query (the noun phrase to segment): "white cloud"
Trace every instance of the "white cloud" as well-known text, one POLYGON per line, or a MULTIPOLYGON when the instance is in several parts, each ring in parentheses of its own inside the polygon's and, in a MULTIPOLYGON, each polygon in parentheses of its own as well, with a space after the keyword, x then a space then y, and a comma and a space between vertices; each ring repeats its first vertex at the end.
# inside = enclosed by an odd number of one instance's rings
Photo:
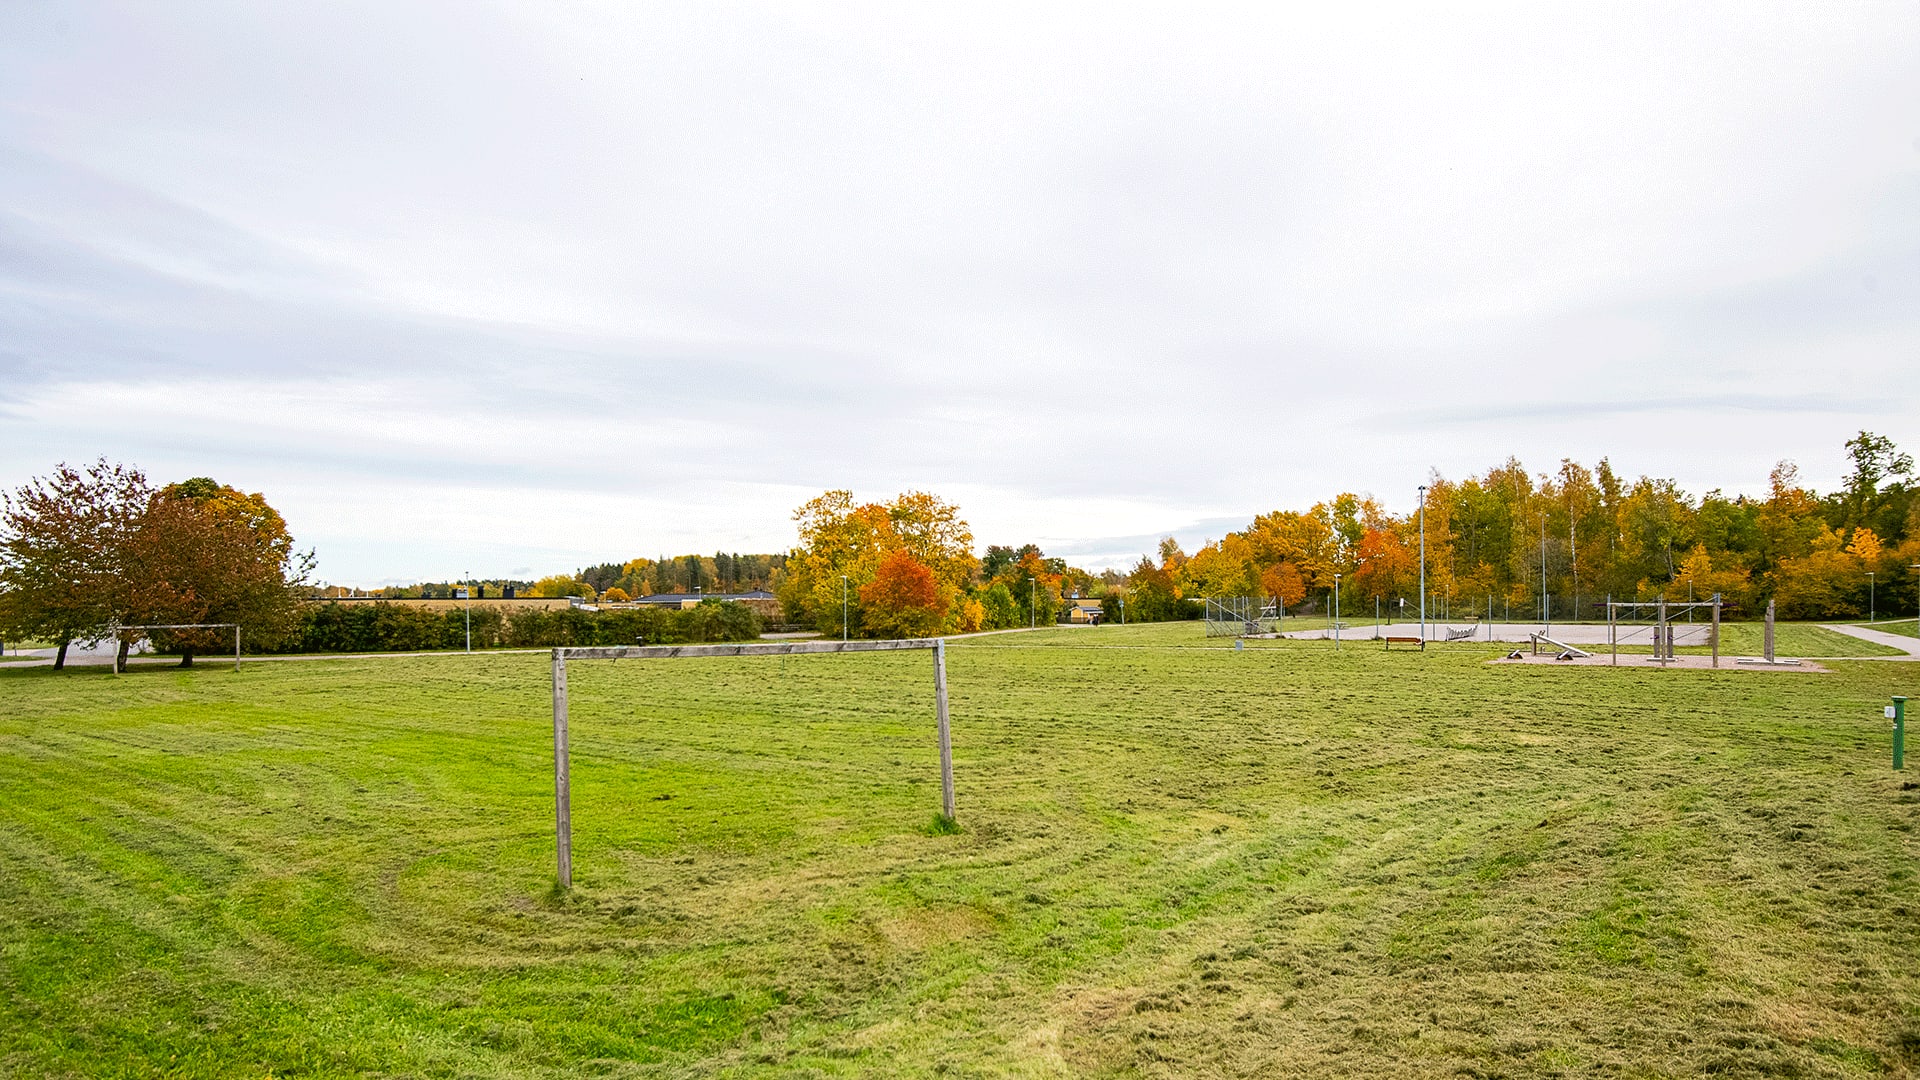
POLYGON ((788 543, 790 507, 824 487, 937 490, 963 505, 983 542, 1040 540, 1088 559, 1121 561, 1136 541, 1356 488, 1403 507, 1429 466, 1459 476, 1515 454, 1541 469, 1565 455, 1673 476, 1693 489, 1757 490, 1773 460, 1794 456, 1818 483, 1838 478, 1840 441, 1865 426, 1912 444, 1920 322, 1920 9, 1898 5, 1286 10, 1275 8, 513 5, 93 7, 40 2, 0 10, 0 479, 14 484, 64 458, 121 457, 164 475, 206 473, 267 491, 318 549, 326 575, 363 583, 476 559, 487 573, 689 548, 772 549, 788 543))

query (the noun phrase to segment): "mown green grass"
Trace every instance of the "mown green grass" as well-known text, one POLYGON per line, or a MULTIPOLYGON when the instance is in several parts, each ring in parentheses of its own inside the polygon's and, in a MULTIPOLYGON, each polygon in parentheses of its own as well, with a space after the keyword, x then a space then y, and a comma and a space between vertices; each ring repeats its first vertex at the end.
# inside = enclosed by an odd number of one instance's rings
POLYGON ((956 643, 949 651, 960 832, 941 829, 927 654, 574 664, 572 675, 577 888, 553 889, 548 665, 540 655, 269 662, 228 669, 0 673, 0 1076, 1101 1075, 1900 1075, 1920 1066, 1920 890, 1915 880, 1916 790, 1887 766, 1886 695, 1915 692, 1920 666, 1835 662, 1833 674, 1497 666, 1486 644, 1401 652, 1280 641, 1235 650, 1190 624, 1020 633, 956 643))
POLYGON ((1850 624, 1883 632, 1899 634, 1906 636, 1920 636, 1920 619, 1910 617, 1898 620, 1883 618, 1873 622, 1859 622, 1850 624))

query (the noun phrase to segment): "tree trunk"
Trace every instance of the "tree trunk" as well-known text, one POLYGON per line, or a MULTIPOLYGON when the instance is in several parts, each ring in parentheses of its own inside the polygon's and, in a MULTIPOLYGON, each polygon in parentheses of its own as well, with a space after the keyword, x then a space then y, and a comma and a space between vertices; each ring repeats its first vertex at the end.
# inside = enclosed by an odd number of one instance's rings
POLYGON ((131 643, 123 638, 118 643, 114 669, 117 674, 126 670, 128 656, 131 643))
POLYGON ((66 660, 70 640, 62 639, 59 644, 53 667, 56 671, 64 668, 66 660))
POLYGON ((190 649, 185 649, 182 653, 182 657, 180 666, 184 668, 193 666, 194 652, 190 649))

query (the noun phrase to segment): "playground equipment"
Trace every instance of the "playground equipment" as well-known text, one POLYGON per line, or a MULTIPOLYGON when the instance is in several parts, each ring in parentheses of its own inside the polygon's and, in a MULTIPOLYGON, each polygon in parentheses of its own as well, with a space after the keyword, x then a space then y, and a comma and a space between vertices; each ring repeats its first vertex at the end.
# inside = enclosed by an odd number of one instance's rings
POLYGON ((1223 598, 1206 598, 1204 602, 1204 628, 1206 637, 1236 637, 1278 632, 1283 613, 1275 602, 1256 597, 1227 597, 1223 598))
MULTIPOLYGON (((1712 667, 1719 667, 1720 628, 1722 609, 1722 596, 1717 593, 1708 601, 1671 602, 1662 597, 1656 601, 1607 602, 1608 616, 1608 638, 1612 653, 1612 665, 1619 666, 1619 645, 1644 638, 1652 644, 1654 662, 1663 666, 1674 661, 1676 643, 1709 644, 1712 650, 1712 667), (1676 621, 1676 616, 1684 614, 1690 617, 1695 609, 1711 609, 1711 624, 1676 621)), ((1767 637, 1770 652, 1772 620, 1770 604, 1767 637)))
POLYGON ((1799 664, 1799 660, 1792 658, 1777 658, 1775 652, 1775 602, 1770 598, 1765 617, 1763 633, 1763 657, 1736 657, 1735 662, 1742 665, 1769 665, 1792 666, 1799 664))
POLYGON ((1589 657, 1594 654, 1577 647, 1554 639, 1543 633, 1534 632, 1529 635, 1533 655, 1539 655, 1542 644, 1549 646, 1551 651, 1555 652, 1555 659, 1568 660, 1589 657))

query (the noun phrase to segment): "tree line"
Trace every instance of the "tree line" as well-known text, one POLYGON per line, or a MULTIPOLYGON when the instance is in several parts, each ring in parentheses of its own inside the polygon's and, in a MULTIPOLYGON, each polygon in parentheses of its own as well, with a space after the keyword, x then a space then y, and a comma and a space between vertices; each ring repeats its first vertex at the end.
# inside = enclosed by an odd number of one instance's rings
POLYGON ((475 648, 659 644, 754 640, 764 629, 758 614, 741 604, 711 600, 687 609, 647 608, 597 611, 578 608, 505 610, 487 605, 471 609, 431 609, 392 603, 336 604, 317 602, 302 606, 294 631, 264 651, 292 653, 401 651, 463 649, 469 642, 475 648))
POLYGON ((1107 589, 1101 578, 1048 556, 1037 545, 989 546, 984 559, 974 554, 974 537, 958 508, 927 492, 907 492, 886 503, 859 503, 850 491, 833 489, 794 511, 800 542, 787 555, 775 588, 788 621, 811 626, 826 634, 882 638, 968 632, 1056 622, 1068 597, 1089 597, 1107 589))
MULTIPOLYGON (((232 629, 187 629, 186 624, 238 624, 248 652, 384 651, 476 647, 585 645, 749 640, 761 634, 761 618, 743 605, 711 601, 686 610, 466 610, 433 611, 397 604, 335 604, 325 600, 346 591, 309 586, 313 556, 296 551, 283 517, 258 493, 250 494, 203 477, 155 488, 140 470, 100 460, 83 470, 64 465, 0 498, 0 636, 56 642, 55 667, 64 667, 71 644, 118 640, 121 662, 130 646, 144 638, 190 665, 197 654, 231 646, 232 629)), ((450 582, 381 590, 399 597, 455 595, 450 582)), ((767 563, 729 555, 722 564, 728 573, 766 574, 767 563)))
POLYGON ((1390 514, 1375 497, 1345 492, 1304 510, 1272 510, 1190 554, 1170 536, 1126 572, 1091 573, 1047 556, 1036 545, 990 546, 980 559, 959 509, 928 493, 908 492, 887 503, 860 503, 845 489, 826 492, 794 511, 799 537, 774 585, 788 619, 829 633, 881 637, 992 629, 1055 621, 1069 597, 1100 598, 1106 620, 1149 621, 1199 618, 1201 597, 1258 597, 1291 610, 1324 610, 1337 578, 1351 610, 1418 611, 1423 529, 1428 610, 1431 616, 1604 619, 1606 600, 1706 600, 1719 594, 1727 617, 1755 617, 1772 601, 1783 618, 1839 620, 1915 609, 1920 559, 1920 503, 1912 458, 1883 436, 1863 431, 1844 444, 1849 470, 1840 489, 1822 495, 1803 484, 1793 462, 1775 464, 1764 496, 1690 495, 1669 479, 1620 476, 1604 458, 1591 467, 1566 459, 1550 472, 1531 473, 1516 458, 1459 481, 1432 473, 1417 508, 1390 514))
POLYGON ((1844 445, 1850 469, 1840 489, 1823 495, 1802 484, 1796 466, 1783 460, 1771 470, 1765 496, 1689 495, 1669 479, 1620 477, 1605 458, 1591 468, 1567 459, 1550 472, 1532 474, 1513 458, 1477 476, 1454 480, 1435 474, 1428 479, 1423 507, 1403 515, 1387 514, 1373 498, 1347 492, 1302 511, 1272 511, 1188 556, 1168 540, 1156 560, 1146 556, 1117 588, 1123 592, 1169 592, 1176 596, 1273 596, 1290 605, 1323 600, 1339 574, 1343 593, 1357 609, 1418 603, 1422 524, 1429 610, 1443 618, 1512 612, 1516 617, 1605 618, 1605 600, 1681 600, 1722 597, 1730 616, 1755 616, 1772 600, 1784 618, 1845 619, 1914 608, 1916 583, 1911 567, 1920 561, 1920 499, 1916 499, 1912 459, 1885 437, 1863 431, 1844 445))

